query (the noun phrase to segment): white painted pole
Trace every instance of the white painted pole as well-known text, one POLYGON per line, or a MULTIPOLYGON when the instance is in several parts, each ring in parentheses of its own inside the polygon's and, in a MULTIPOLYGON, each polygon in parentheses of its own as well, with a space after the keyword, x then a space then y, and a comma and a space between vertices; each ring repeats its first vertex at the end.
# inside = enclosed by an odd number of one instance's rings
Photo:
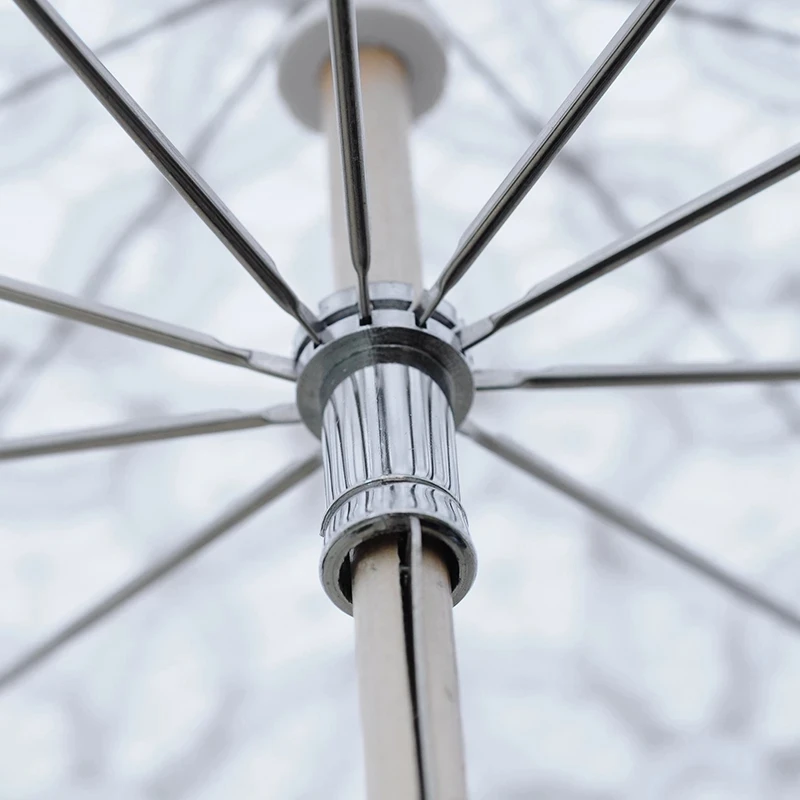
MULTIPOLYGON (((466 788, 449 574, 442 560, 432 551, 421 552, 419 575, 415 575, 415 608, 404 607, 397 545, 388 541, 363 548, 354 564, 353 601, 368 793, 369 800, 465 800, 466 788), (414 639, 409 651, 407 635, 414 639)), ((371 281, 395 280, 421 287, 422 273, 409 151, 409 134, 412 116, 408 76, 401 59, 385 49, 364 47, 360 53, 366 165, 372 244, 371 281)), ((323 74, 323 118, 329 149, 334 266, 337 288, 355 285, 356 275, 350 260, 336 116, 330 69, 323 74)))

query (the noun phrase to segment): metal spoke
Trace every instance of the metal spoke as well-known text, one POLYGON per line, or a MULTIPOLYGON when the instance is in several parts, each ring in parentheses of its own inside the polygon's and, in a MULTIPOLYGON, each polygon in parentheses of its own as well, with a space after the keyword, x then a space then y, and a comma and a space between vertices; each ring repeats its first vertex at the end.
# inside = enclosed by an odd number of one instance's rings
MULTIPOLYGON (((800 34, 793 32, 787 28, 783 29, 754 19, 709 8, 694 7, 680 2, 675 8, 674 14, 677 19, 689 20, 743 37, 770 40, 782 45, 795 46, 800 44, 800 34)), ((626 4, 630 4, 630 0, 623 0, 626 4)))
POLYGON ((646 543, 725 590, 746 604, 766 614, 774 620, 784 624, 795 631, 800 633, 800 614, 763 594, 760 590, 735 576, 661 532, 628 510, 596 491, 587 487, 538 456, 506 437, 488 432, 468 420, 461 428, 462 432, 475 442, 517 468, 546 484, 637 539, 646 543))
POLYGON ((209 335, 126 311, 119 310, 90 300, 79 298, 7 277, 0 277, 0 299, 149 342, 216 361, 246 368, 261 373, 288 380, 296 380, 295 367, 291 359, 255 350, 237 347, 224 343, 209 335))
POLYGON ((499 330, 566 296, 589 283, 762 191, 800 170, 800 145, 796 145, 714 189, 664 215, 630 236, 619 240, 559 272, 537 285, 520 300, 493 314, 466 327, 462 332, 462 342, 465 350, 484 340, 499 330))
POLYGON ((367 190, 365 168, 365 156, 356 17, 352 0, 329 0, 329 26, 332 66, 346 201, 346 211, 351 259, 358 278, 359 307, 362 324, 368 322, 371 318, 368 278, 371 256, 367 190))
MULTIPOLYGON (((687 305, 690 310, 704 320, 714 338, 737 358, 750 358, 749 346, 731 327, 712 300, 694 286, 682 267, 666 251, 653 251, 654 264, 663 272, 666 279, 665 289, 687 305)), ((510 115, 530 136, 537 137, 545 122, 523 103, 504 78, 465 40, 458 34, 441 14, 436 14, 443 38, 461 55, 465 62, 496 96, 510 115)), ((598 212, 620 234, 627 235, 635 229, 619 201, 594 171, 591 159, 565 149, 556 163, 582 186, 598 212)), ((797 405, 781 386, 765 386, 764 391, 765 398, 782 417, 793 434, 800 432, 800 416, 797 405)), ((684 6, 679 4, 672 7, 672 14, 684 6)))
POLYGON ((147 156, 249 273, 280 307, 295 318, 315 342, 320 342, 319 323, 314 315, 299 299, 280 275, 271 258, 207 184, 195 173, 186 160, 46 0, 13 0, 46 38, 147 156))
POLYGON ((29 651, 0 673, 0 690, 5 689, 98 623, 102 621, 147 589, 176 570, 226 533, 290 490, 319 467, 321 458, 315 454, 284 469, 229 509, 220 517, 184 543, 168 553, 47 639, 29 651))
POLYGON ((417 304, 418 317, 421 324, 427 320, 444 297, 463 276, 545 171, 557 154, 570 138, 661 19, 675 0, 643 0, 638 6, 548 123, 534 143, 500 186, 462 237, 454 254, 432 288, 424 293, 417 304))
POLYGON ((295 404, 284 404, 254 412, 232 411, 219 411, 167 417, 151 420, 133 422, 95 428, 0 441, 0 461, 33 457, 61 453, 74 452, 217 433, 243 430, 274 425, 289 424, 301 422, 295 404))
POLYGON ((800 362, 771 362, 762 364, 699 364, 566 366, 552 367, 540 370, 488 369, 478 369, 473 372, 477 390, 544 389, 622 387, 640 387, 748 383, 762 383, 800 380, 800 362))
MULTIPOLYGON (((96 55, 109 55, 131 46, 149 35, 167 30, 217 6, 228 4, 231 0, 194 0, 188 4, 171 9, 165 13, 133 29, 114 37, 99 45, 95 50, 96 55)), ((13 103, 51 84, 72 72, 67 65, 55 65, 27 77, 0 94, 0 107, 13 103)))
MULTIPOLYGON (((167 182, 159 181, 155 191, 112 239, 97 262, 90 266, 87 277, 82 283, 79 293, 83 299, 97 299, 119 269, 123 254, 159 217, 176 196, 167 182)), ((242 72, 238 78, 215 106, 212 112, 197 132, 192 136, 187 149, 187 160, 194 165, 206 157, 228 122, 252 91, 273 59, 280 42, 280 35, 269 37, 254 59, 242 72)), ((49 329, 38 345, 23 361, 0 399, 0 421, 23 402, 27 395, 80 328, 57 320, 49 329)))

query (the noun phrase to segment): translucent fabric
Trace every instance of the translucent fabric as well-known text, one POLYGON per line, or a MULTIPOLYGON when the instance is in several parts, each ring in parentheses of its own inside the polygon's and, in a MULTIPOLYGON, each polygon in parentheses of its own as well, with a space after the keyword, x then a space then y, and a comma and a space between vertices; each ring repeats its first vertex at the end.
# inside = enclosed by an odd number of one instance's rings
MULTIPOLYGON (((473 798, 588 800, 787 800, 800 794, 800 641, 472 444, 460 440, 462 494, 480 559, 478 582, 455 612, 470 789, 473 798)), ((355 800, 364 796, 351 621, 327 600, 316 578, 324 491, 318 474, 218 542, 185 568, 0 695, 0 799, 355 800)), ((507 304, 543 277, 798 141, 800 126, 800 9, 786 0, 680 0, 451 297, 468 322, 507 304)), ((226 341, 288 355, 296 328, 201 224, 9 0, 0 0, 0 273, 212 333, 226 341)), ((800 391, 779 386, 501 392, 479 395, 472 417, 490 430, 507 434, 736 573, 800 608, 800 391)), ((312 307, 332 290, 324 141, 292 120, 276 89, 273 46, 286 17, 282 5, 261 0, 204 0, 191 12, 173 0, 59 0, 57 10, 102 54, 107 65, 271 253, 294 290, 312 307)), ((293 458, 319 446, 304 429, 284 427, 0 464, 0 659, 6 664, 203 525, 293 458)), ((493 338, 472 351, 476 367, 800 358, 800 178, 794 177, 493 338)), ((433 281, 467 225, 634 6, 626 0, 436 0, 437 11, 472 51, 452 49, 447 95, 414 131, 413 153, 426 276, 433 281)), ((5 303, 0 307, 0 435, 8 437, 177 413, 264 406, 293 399, 288 383, 63 321, 5 303)))

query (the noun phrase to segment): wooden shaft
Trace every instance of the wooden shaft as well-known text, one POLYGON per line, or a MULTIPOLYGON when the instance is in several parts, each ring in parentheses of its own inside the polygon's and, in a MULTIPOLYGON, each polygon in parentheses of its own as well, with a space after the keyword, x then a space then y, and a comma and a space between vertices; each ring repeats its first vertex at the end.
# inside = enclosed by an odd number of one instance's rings
MULTIPOLYGON (((360 52, 362 98, 365 144, 365 159, 370 219, 372 263, 369 275, 370 281, 400 281, 413 284, 416 291, 420 290, 422 282, 421 258, 413 191, 408 136, 412 119, 407 73, 402 63, 393 53, 375 48, 363 48, 360 52)), ((344 205, 344 194, 337 122, 330 67, 323 72, 323 113, 328 145, 333 257, 336 288, 344 288, 355 284, 355 273, 350 257, 344 205)))
MULTIPOLYGON (((401 564, 396 541, 383 540, 361 548, 353 568, 353 600, 360 699, 369 800, 466 800, 462 735, 452 619, 452 598, 448 572, 441 558, 434 551, 423 551, 419 583, 420 601, 412 616, 411 604, 401 590, 401 564), (416 747, 420 723, 426 727, 420 743, 423 753, 416 747), (420 768, 424 767, 424 797, 421 785, 420 768), (416 681, 416 670, 424 674, 424 680, 416 681)), ((407 73, 402 62, 392 53, 375 48, 362 48, 360 55, 366 166, 372 245, 371 281, 392 280, 411 283, 418 293, 423 281, 412 181, 408 137, 412 119, 407 73)), ((355 285, 356 275, 349 254, 336 113, 329 67, 323 74, 323 113, 329 149, 334 272, 337 289, 355 285)))
POLYGON ((450 578, 446 565, 436 552, 423 548, 420 581, 421 613, 414 618, 415 657, 418 676, 424 675, 424 681, 417 680, 418 708, 426 727, 423 744, 427 751, 423 754, 426 784, 426 800, 465 800, 467 795, 458 681, 453 625, 453 611, 450 578))
POLYGON ((400 564, 396 542, 387 540, 362 547, 354 564, 353 585, 353 598, 359 690, 368 796, 369 800, 421 800, 414 716, 414 705, 410 690, 410 678, 407 665, 403 607, 399 575, 400 564))

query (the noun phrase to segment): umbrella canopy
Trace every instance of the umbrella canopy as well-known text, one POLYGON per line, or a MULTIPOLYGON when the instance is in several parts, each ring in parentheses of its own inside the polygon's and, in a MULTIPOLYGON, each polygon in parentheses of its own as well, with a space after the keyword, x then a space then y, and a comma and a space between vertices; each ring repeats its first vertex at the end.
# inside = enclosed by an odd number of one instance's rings
MULTIPOLYGON (((455 612, 469 784, 474 798, 794 797, 800 780, 800 724, 796 712, 800 647, 794 635, 628 537, 606 520, 462 438, 459 444, 462 492, 480 562, 477 583, 455 612)), ((0 794, 13 798, 359 798, 363 793, 351 621, 327 600, 316 577, 324 503, 321 477, 300 466, 297 486, 101 625, 4 689, 0 701, 0 794)), ((551 274, 798 142, 800 21, 781 1, 678 2, 449 298, 468 323, 506 306, 551 274)), ((279 310, 179 198, 10 2, 0 7, 0 273, 192 329, 244 348, 289 356, 298 325, 279 310)), ((471 419, 507 436, 715 563, 799 608, 800 544, 795 495, 800 475, 800 391, 787 386, 650 387, 479 393, 471 419)), ((63 0, 57 8, 268 251, 288 283, 311 308, 333 290, 324 141, 295 122, 277 91, 274 62, 287 5, 241 0, 85 4, 63 0)), ((281 426, 0 464, 0 655, 8 664, 146 567, 265 496, 264 481, 319 448, 303 427, 281 426)), ((797 200, 800 178, 791 178, 471 349, 476 368, 788 360, 799 354, 797 200)), ((464 230, 633 8, 623 0, 467 3, 436 0, 450 54, 448 86, 440 104, 418 122, 412 143, 426 283, 436 280, 464 230)), ((5 438, 224 409, 266 409, 293 400, 293 386, 280 378, 201 359, 6 303, 0 315, 0 431, 5 438)))

